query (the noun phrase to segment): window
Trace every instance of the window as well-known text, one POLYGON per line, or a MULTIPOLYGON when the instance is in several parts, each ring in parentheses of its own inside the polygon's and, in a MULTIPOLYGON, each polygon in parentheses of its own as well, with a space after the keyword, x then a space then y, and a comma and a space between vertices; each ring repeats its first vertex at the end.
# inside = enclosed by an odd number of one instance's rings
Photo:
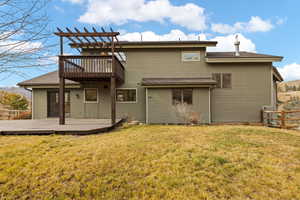
POLYGON ((191 61, 200 61, 200 52, 196 51, 197 52, 182 52, 182 61, 186 62, 191 61))
POLYGON ((229 73, 213 73, 212 76, 213 80, 217 81, 216 88, 232 88, 232 80, 231 82, 232 75, 229 73))
POLYGON ((137 89, 117 89, 116 92, 116 98, 117 102, 133 103, 137 102, 137 89))
POLYGON ((223 88, 231 88, 231 74, 227 73, 223 73, 225 74, 222 74, 222 84, 223 88))
POLYGON ((98 103, 98 89, 96 88, 85 88, 84 91, 84 99, 85 103, 98 103))
POLYGON ((173 89, 172 92, 172 101, 173 105, 184 103, 189 104, 187 105, 192 105, 193 94, 193 90, 191 89, 173 89))

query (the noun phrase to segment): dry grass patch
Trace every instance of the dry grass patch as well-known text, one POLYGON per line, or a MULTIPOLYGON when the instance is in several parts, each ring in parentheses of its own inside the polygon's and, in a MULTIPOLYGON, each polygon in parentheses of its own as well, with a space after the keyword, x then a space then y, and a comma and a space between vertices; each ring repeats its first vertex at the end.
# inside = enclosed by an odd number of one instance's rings
POLYGON ((85 136, 0 136, 0 199, 198 199, 300 199, 300 133, 260 127, 234 126, 218 126, 196 127, 174 126, 133 126, 124 128, 109 134, 85 136))

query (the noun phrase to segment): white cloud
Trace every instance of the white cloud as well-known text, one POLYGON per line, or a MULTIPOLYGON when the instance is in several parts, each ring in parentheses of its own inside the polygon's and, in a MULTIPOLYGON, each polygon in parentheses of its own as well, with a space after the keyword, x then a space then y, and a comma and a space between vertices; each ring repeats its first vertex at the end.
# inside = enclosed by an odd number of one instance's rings
POLYGON ((144 41, 178 41, 179 39, 182 40, 198 40, 200 36, 201 41, 202 40, 206 40, 206 38, 205 34, 195 34, 197 33, 186 34, 183 32, 177 29, 173 29, 175 30, 171 30, 169 33, 160 35, 155 33, 151 31, 147 31, 139 33, 139 32, 126 33, 120 36, 120 40, 137 41, 141 41, 141 36, 143 40, 144 41))
POLYGON ((64 13, 64 9, 60 7, 55 5, 54 8, 56 10, 62 13, 64 13))
POLYGON ((223 24, 212 24, 212 31, 219 33, 225 34, 229 34, 239 32, 265 32, 269 31, 274 28, 274 26, 270 20, 264 20, 257 16, 252 16, 250 20, 247 22, 238 22, 233 25, 223 24))
POLYGON ((287 17, 283 18, 277 18, 276 24, 278 25, 282 25, 282 24, 286 23, 287 19, 287 17))
MULTIPOLYGON (((85 23, 103 25, 113 24, 120 25, 125 24, 130 21, 142 22, 153 21, 163 23, 169 21, 174 24, 187 28, 191 30, 206 30, 206 16, 204 13, 204 8, 192 3, 188 3, 183 5, 178 6, 172 5, 169 0, 154 0, 150 1, 140 0, 122 0, 124 1, 116 0, 87 0, 87 9, 85 13, 81 17, 80 15, 79 21, 85 23)), ((68 0, 76 3, 76 1, 80 2, 83 0, 68 0)))
POLYGON ((0 41, 0 54, 13 53, 33 53, 37 51, 43 47, 43 44, 40 42, 28 42, 23 41, 3 40, 4 41, 0 41))
POLYGON ((300 80, 300 64, 294 63, 290 64, 289 64, 279 68, 278 69, 281 74, 286 81, 293 80, 300 80))
POLYGON ((62 1, 74 3, 75 4, 82 3, 86 0, 64 0, 62 1))
MULTIPOLYGON (((140 33, 138 32, 126 33, 120 36, 120 40, 137 41, 141 41, 141 36, 142 34, 143 41, 174 41, 183 40, 198 40, 199 38, 204 41, 207 40, 217 41, 218 42, 217 47, 210 47, 209 46, 208 51, 233 51, 235 50, 234 43, 235 39, 235 35, 233 34, 225 36, 220 36, 209 39, 208 40, 207 35, 194 33, 187 34, 179 30, 175 29, 176 30, 171 30, 169 33, 160 35, 155 33, 151 31, 147 31, 140 33)), ((238 33, 239 37, 240 42, 241 40, 240 50, 243 51, 255 52, 256 51, 256 47, 254 43, 243 35, 238 33)))
MULTIPOLYGON (((222 36, 218 36, 211 39, 211 40, 216 41, 218 42, 217 47, 210 47, 209 46, 208 51, 235 51, 234 40, 235 42, 235 34, 230 34, 232 35, 222 36)), ((237 34, 239 35, 240 47, 240 51, 256 52, 256 45, 251 41, 252 40, 247 38, 242 34, 237 34)))

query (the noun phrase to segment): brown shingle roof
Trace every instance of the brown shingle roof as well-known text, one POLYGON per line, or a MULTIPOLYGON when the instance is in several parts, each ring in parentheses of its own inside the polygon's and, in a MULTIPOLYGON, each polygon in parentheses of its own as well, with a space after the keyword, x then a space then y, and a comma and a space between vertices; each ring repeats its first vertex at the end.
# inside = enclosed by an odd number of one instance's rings
POLYGON ((173 85, 215 85, 216 83, 216 81, 211 78, 213 77, 199 77, 197 78, 143 78, 142 81, 142 86, 156 86, 173 85))
MULTIPOLYGON (((28 80, 18 83, 19 86, 36 86, 53 85, 57 85, 59 84, 59 80, 58 71, 55 71, 36 77, 32 79, 28 80)), ((65 82, 66 85, 75 85, 79 84, 79 83, 69 80, 66 79, 65 82)))
MULTIPOLYGON (((284 58, 280 56, 276 56, 264 54, 260 54, 249 52, 240 52, 240 56, 237 56, 240 58, 284 58)), ((238 58, 235 56, 235 52, 207 52, 207 53, 206 57, 209 58, 238 58)))

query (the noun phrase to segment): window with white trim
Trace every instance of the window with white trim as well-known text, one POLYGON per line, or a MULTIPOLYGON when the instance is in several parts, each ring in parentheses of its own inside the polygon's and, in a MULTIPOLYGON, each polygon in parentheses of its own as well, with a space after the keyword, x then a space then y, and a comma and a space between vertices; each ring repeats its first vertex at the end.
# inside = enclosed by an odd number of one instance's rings
POLYGON ((84 91, 84 102, 87 103, 98 103, 98 89, 96 88, 85 88, 84 91))
POLYGON ((184 51, 186 52, 182 52, 182 61, 185 62, 196 61, 200 61, 200 51, 184 51))
POLYGON ((135 88, 131 89, 123 88, 118 88, 120 89, 116 89, 116 101, 119 102, 124 102, 133 103, 137 102, 137 89, 135 88))

